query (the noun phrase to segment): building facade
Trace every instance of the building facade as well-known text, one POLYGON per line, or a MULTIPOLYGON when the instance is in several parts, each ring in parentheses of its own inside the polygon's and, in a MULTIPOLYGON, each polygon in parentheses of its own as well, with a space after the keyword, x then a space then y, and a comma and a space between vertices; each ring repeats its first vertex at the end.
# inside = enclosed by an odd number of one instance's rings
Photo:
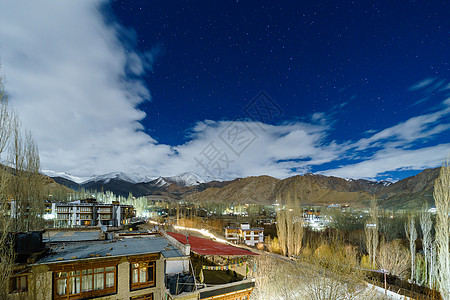
MULTIPOLYGON (((102 241, 53 245, 51 253, 38 259, 34 263, 17 265, 10 280, 8 299, 53 299, 57 300, 68 299, 168 299, 165 281, 167 270, 178 273, 189 272, 189 249, 186 254, 181 250, 175 247, 164 237, 158 235, 138 238, 125 238, 112 241, 102 241)), ((198 299, 198 293, 186 294, 186 299, 198 299)))
POLYGON ((251 228, 248 223, 244 223, 237 227, 231 227, 229 226, 225 228, 225 238, 229 241, 237 244, 244 243, 249 246, 254 246, 260 243, 264 242, 264 228, 251 228))
POLYGON ((103 203, 99 203, 93 199, 86 199, 64 203, 66 202, 59 202, 47 203, 46 206, 44 218, 53 222, 53 226, 57 228, 72 227, 93 226, 102 225, 119 227, 119 226, 128 224, 135 215, 134 209, 132 205, 122 205, 118 203, 107 204, 103 203))

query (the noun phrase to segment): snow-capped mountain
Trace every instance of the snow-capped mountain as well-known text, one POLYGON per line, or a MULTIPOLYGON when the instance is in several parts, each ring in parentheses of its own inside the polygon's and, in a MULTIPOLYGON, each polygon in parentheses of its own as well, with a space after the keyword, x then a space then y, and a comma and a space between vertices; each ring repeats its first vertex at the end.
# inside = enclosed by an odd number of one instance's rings
POLYGON ((152 182, 155 186, 162 187, 166 187, 173 183, 179 186, 185 186, 183 187, 193 186, 212 181, 214 179, 209 177, 203 176, 193 172, 186 172, 175 176, 165 177, 159 176, 145 175, 138 173, 112 172, 99 175, 94 175, 88 178, 75 176, 62 172, 57 172, 50 170, 44 170, 43 173, 50 177, 61 177, 72 181, 79 184, 83 185, 95 182, 105 184, 109 183, 112 179, 134 184, 141 183, 147 183, 152 182))
POLYGON ((86 177, 82 177, 76 176, 63 172, 58 172, 50 170, 42 170, 42 173, 50 177, 59 177, 64 178, 79 184, 86 181, 87 179, 86 177))
POLYGON ((160 187, 166 187, 170 185, 170 183, 166 181, 163 177, 159 177, 152 182, 155 186, 160 187))
POLYGON ((143 175, 138 173, 132 173, 117 172, 113 172, 109 173, 100 175, 95 175, 86 180, 81 183, 84 184, 91 182, 103 182, 103 184, 105 184, 109 182, 113 179, 119 180, 131 183, 136 183, 149 182, 153 180, 155 180, 156 176, 147 175, 143 175))
POLYGON ((200 176, 199 174, 192 172, 186 172, 176 176, 166 177, 164 178, 165 180, 176 184, 179 186, 193 186, 208 182, 213 180, 212 178, 200 176))

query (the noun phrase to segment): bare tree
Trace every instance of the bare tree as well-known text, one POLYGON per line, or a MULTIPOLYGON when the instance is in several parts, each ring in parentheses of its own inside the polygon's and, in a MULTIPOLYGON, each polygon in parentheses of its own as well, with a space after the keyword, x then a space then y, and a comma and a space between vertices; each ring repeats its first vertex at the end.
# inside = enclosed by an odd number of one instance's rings
POLYGON ((420 216, 420 224, 422 232, 422 242, 424 255, 425 267, 425 271, 426 281, 431 289, 432 287, 431 282, 432 282, 431 278, 432 274, 431 269, 431 263, 432 239, 431 231, 432 227, 432 221, 430 215, 428 211, 428 206, 426 205, 423 210, 420 216))
POLYGON ((11 143, 9 149, 9 163, 13 169, 11 179, 9 183, 9 194, 12 198, 11 212, 14 231, 19 231, 40 230, 43 226, 43 222, 42 218, 44 207, 42 180, 39 173, 40 165, 39 155, 37 145, 30 132, 27 132, 24 138, 18 115, 14 113, 11 120, 12 128, 11 143))
POLYGON ((378 208, 377 201, 374 197, 370 202, 369 215, 369 220, 365 224, 366 246, 367 251, 369 255, 369 259, 372 267, 376 267, 376 256, 378 247, 379 239, 378 229, 379 225, 378 218, 378 208))
POLYGON ((300 217, 297 214, 296 219, 294 219, 294 245, 294 255, 299 255, 302 249, 302 244, 304 233, 303 223, 300 217))
POLYGON ((8 235, 11 230, 12 224, 11 218, 8 212, 10 211, 10 204, 7 189, 9 181, 10 175, 7 171, 5 165, 4 156, 11 132, 11 122, 10 113, 8 107, 7 95, 5 89, 4 82, 4 78, 0 73, 0 161, 0 210, 0 275, 0 299, 6 298, 6 293, 8 289, 8 283, 14 261, 14 252, 11 244, 9 241, 8 235))
POLYGON ((294 251, 294 231, 293 214, 293 210, 294 209, 290 208, 286 210, 285 218, 286 216, 285 223, 286 221, 287 239, 287 251, 288 255, 292 255, 294 251))
POLYGON ((408 220, 406 224, 405 225, 405 230, 408 241, 409 240, 411 259, 411 278, 410 276, 411 281, 414 281, 415 275, 416 259, 415 261, 416 253, 416 244, 415 244, 417 237, 417 232, 415 226, 415 220, 414 216, 410 214, 409 216, 408 214, 408 220))
POLYGON ((44 223, 42 216, 44 212, 44 200, 42 179, 40 173, 40 162, 39 153, 36 141, 32 138, 31 132, 27 132, 25 136, 25 150, 24 148, 26 163, 24 176, 27 192, 26 191, 28 206, 28 218, 26 226, 27 231, 32 230, 39 230, 43 229, 44 223))
POLYGON ((434 196, 437 213, 435 228, 436 234, 435 238, 437 249, 437 258, 438 280, 440 293, 444 300, 450 299, 450 250, 449 246, 450 240, 450 174, 449 158, 444 163, 441 168, 439 177, 435 180, 433 197, 434 196))
POLYGON ((381 269, 388 270, 390 273, 403 278, 407 276, 409 271, 410 265, 410 256, 406 247, 403 246, 401 240, 395 240, 387 243, 382 239, 378 253, 377 258, 377 266, 381 269))
POLYGON ((283 201, 286 205, 285 209, 281 210, 277 212, 277 231, 278 239, 283 255, 299 255, 302 248, 303 232, 303 225, 301 219, 301 207, 297 203, 293 192, 287 192, 282 195, 278 195, 283 201))
POLYGON ((286 211, 284 210, 279 210, 277 213, 276 224, 278 240, 280 245, 282 255, 286 255, 287 253, 287 236, 286 215, 286 211))

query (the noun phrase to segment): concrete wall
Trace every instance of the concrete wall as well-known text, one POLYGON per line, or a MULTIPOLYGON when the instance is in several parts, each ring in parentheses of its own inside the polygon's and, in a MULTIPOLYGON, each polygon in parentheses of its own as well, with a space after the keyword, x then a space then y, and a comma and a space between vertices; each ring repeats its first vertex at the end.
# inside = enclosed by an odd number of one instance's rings
POLYGON ((168 259, 166 261, 166 274, 178 273, 187 272, 189 271, 189 259, 188 257, 183 259, 184 258, 168 259))

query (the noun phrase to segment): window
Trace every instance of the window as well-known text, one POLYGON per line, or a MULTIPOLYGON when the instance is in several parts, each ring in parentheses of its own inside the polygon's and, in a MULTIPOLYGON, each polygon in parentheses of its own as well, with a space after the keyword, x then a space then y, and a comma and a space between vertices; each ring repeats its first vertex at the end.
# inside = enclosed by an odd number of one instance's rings
POLYGON ((116 292, 116 266, 108 266, 97 268, 80 267, 80 268, 73 267, 77 270, 56 272, 54 274, 54 299, 80 299, 84 298, 110 294, 116 292))
POLYGON ((132 300, 153 300, 153 293, 149 293, 151 294, 139 295, 141 296, 136 296, 129 298, 132 300))
POLYGON ((20 276, 14 276, 10 278, 10 293, 25 292, 27 291, 28 285, 28 280, 27 275, 22 275, 20 276))
POLYGON ((133 262, 130 264, 131 268, 131 290, 133 290, 146 287, 150 287, 155 285, 155 261, 148 261, 144 262, 133 262))

